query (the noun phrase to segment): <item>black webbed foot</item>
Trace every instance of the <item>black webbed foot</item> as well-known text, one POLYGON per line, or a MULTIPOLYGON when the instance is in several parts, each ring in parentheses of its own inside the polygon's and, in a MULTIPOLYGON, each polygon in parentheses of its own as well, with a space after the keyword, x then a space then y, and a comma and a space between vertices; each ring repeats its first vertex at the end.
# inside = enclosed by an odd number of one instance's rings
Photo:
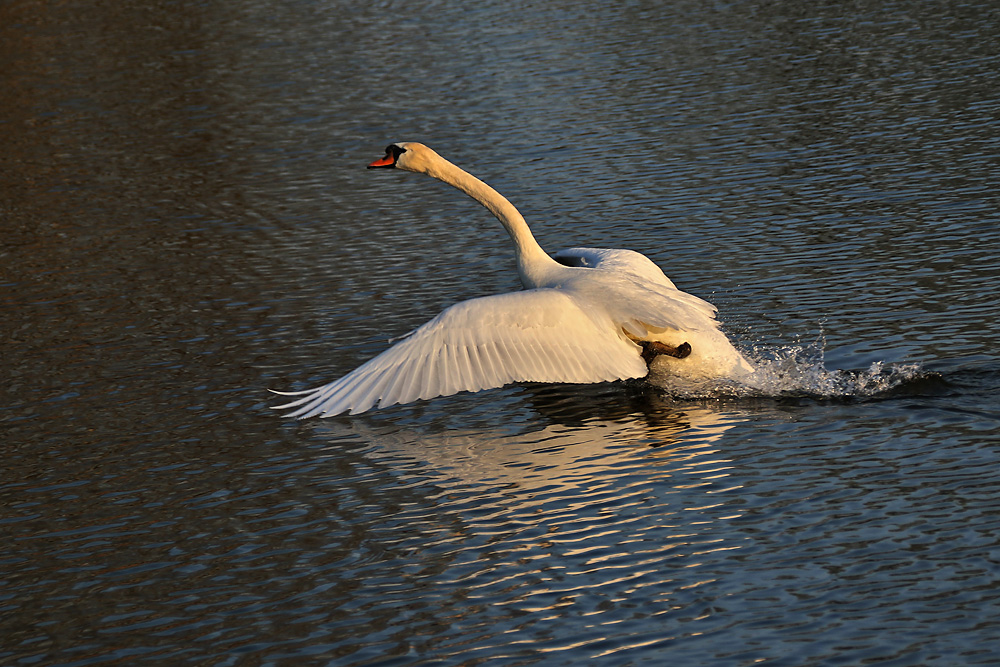
POLYGON ((691 347, 689 343, 684 342, 675 347, 656 341, 639 341, 642 348, 641 356, 648 366, 656 356, 664 355, 680 359, 686 358, 691 352, 691 347))

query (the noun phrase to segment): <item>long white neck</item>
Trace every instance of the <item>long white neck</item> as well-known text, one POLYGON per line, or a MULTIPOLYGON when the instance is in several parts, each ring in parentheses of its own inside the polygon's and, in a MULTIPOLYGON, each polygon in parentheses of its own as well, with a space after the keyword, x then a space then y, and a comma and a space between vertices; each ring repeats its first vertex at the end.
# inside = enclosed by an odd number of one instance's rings
POLYGON ((554 268, 562 268, 559 264, 544 252, 533 236, 524 218, 508 200, 484 182, 441 157, 436 155, 436 159, 427 165, 425 173, 458 189, 470 196, 494 214, 507 231, 514 243, 518 271, 523 285, 527 288, 542 286, 554 268))

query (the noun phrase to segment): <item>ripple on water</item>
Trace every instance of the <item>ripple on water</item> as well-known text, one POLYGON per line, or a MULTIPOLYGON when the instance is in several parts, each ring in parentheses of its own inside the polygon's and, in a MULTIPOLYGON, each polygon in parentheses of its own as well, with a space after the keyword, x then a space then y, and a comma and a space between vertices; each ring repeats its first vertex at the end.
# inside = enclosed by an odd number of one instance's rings
POLYGON ((574 663, 602 655, 611 664, 994 664, 1000 633, 998 365, 997 96, 1000 80, 996 3, 786 3, 520 3, 353 3, 247 1, 239 3, 118 3, 124 11, 84 12, 85 2, 0 3, 0 40, 19 54, 4 61, 2 185, 4 462, 0 493, 0 664, 196 663, 361 664, 574 663), (637 382, 584 387, 520 386, 320 422, 290 423, 268 414, 263 389, 318 384, 350 370, 454 301, 517 289, 508 237, 487 213, 450 188, 362 169, 389 140, 422 139, 512 198, 544 247, 633 247, 654 259, 684 289, 718 304, 724 321, 760 344, 761 390, 671 393, 637 382), (780 347, 822 326, 830 345, 780 347), (394 57, 369 57, 389 37, 394 57))
POLYGON ((380 617, 418 616, 424 623, 437 625, 422 641, 432 642, 438 656, 471 648, 495 656, 586 647, 593 653, 613 652, 621 640, 607 641, 637 619, 654 617, 687 606, 677 600, 697 598, 699 588, 710 585, 713 577, 698 581, 676 574, 697 567, 707 555, 740 548, 713 535, 712 525, 738 516, 724 501, 736 486, 728 481, 729 464, 712 443, 740 419, 712 411, 692 409, 682 415, 694 432, 664 427, 660 447, 636 446, 637 439, 649 442, 649 432, 633 422, 592 422, 583 428, 554 426, 530 435, 505 435, 485 443, 479 432, 449 432, 436 436, 410 431, 372 434, 382 445, 370 455, 391 463, 405 486, 408 466, 435 470, 435 495, 401 508, 382 527, 384 549, 401 559, 398 579, 384 579, 385 563, 355 574, 366 578, 366 602, 354 609, 359 629, 380 617), (573 619, 571 628, 553 626, 553 619, 573 619), (642 610, 633 603, 638 592, 648 603, 642 610), (512 643, 510 632, 528 633, 512 643))

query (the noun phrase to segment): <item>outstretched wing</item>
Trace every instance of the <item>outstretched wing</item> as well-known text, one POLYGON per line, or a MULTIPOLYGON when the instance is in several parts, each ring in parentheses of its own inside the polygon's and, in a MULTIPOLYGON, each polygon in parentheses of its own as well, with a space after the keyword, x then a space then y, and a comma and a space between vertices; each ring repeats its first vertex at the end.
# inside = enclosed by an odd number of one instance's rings
POLYGON ((314 389, 288 394, 299 398, 277 408, 297 408, 290 416, 302 418, 318 415, 331 416, 345 412, 356 414, 370 409, 467 391, 473 392, 521 381, 530 382, 588 383, 646 376, 647 370, 636 345, 623 338, 612 321, 594 320, 574 298, 556 289, 536 289, 469 300, 453 305, 394 346, 338 380, 314 389))

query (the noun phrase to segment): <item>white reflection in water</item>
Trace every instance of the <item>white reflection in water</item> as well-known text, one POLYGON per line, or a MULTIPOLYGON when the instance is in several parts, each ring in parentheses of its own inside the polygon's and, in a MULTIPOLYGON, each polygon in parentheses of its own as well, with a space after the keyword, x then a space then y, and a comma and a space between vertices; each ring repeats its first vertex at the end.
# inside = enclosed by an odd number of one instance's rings
POLYGON ((514 434, 487 430, 451 430, 437 434, 393 427, 380 429, 359 420, 343 425, 357 435, 378 445, 368 454, 374 458, 405 458, 421 462, 439 474, 446 475, 456 484, 483 485, 509 485, 526 491, 554 484, 573 486, 604 474, 620 474, 638 465, 647 466, 647 471, 659 470, 669 477, 696 461, 699 471, 719 452, 712 446, 729 430, 744 419, 736 415, 699 407, 691 407, 656 415, 654 419, 590 420, 579 426, 552 424, 533 432, 514 434))
POLYGON ((503 639, 505 623, 518 628, 535 627, 532 650, 561 651, 588 645, 593 652, 615 652, 601 644, 624 629, 618 623, 670 613, 690 615, 700 590, 717 580, 718 571, 697 575, 701 565, 741 546, 742 539, 717 529, 719 522, 740 517, 740 510, 728 504, 741 486, 718 443, 729 430, 746 420, 739 414, 695 407, 612 420, 594 419, 577 426, 550 425, 525 434, 508 434, 499 429, 457 430, 440 433, 375 427, 360 419, 321 425, 335 432, 347 430, 371 443, 365 456, 399 471, 399 483, 410 490, 423 489, 425 502, 403 507, 391 518, 393 553, 407 553, 406 569, 418 573, 378 594, 379 610, 370 613, 394 615, 420 590, 420 601, 435 617, 452 618, 453 630, 437 635, 443 647, 458 639, 456 626, 471 622, 485 647, 503 639), (552 618, 564 618, 580 627, 550 636, 552 618))

